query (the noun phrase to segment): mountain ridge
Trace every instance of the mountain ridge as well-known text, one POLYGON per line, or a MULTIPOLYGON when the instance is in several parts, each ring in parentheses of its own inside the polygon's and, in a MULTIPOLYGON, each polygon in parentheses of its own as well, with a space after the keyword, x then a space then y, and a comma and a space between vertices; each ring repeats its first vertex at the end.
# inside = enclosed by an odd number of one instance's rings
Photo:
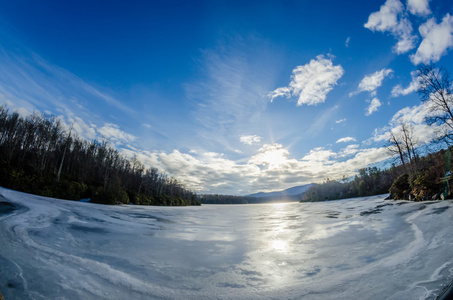
POLYGON ((296 186, 283 190, 279 191, 267 192, 260 192, 252 194, 246 195, 245 197, 267 198, 276 198, 289 197, 293 197, 301 194, 305 192, 313 183, 309 183, 311 184, 299 185, 301 186, 296 186))

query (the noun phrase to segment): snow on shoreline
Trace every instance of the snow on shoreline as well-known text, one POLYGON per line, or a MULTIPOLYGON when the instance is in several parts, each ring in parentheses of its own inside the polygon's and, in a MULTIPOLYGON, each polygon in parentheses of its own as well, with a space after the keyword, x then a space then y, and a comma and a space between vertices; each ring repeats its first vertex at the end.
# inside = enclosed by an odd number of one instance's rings
POLYGON ((109 206, 60 200, 30 195, 0 188, 0 203, 11 203, 17 210, 0 210, 0 289, 6 299, 117 299, 296 299, 434 299, 453 278, 453 237, 451 233, 453 217, 453 201, 444 201, 419 203, 400 201, 384 201, 382 196, 351 199, 319 203, 262 204, 252 205, 204 205, 200 207, 177 207, 109 206))

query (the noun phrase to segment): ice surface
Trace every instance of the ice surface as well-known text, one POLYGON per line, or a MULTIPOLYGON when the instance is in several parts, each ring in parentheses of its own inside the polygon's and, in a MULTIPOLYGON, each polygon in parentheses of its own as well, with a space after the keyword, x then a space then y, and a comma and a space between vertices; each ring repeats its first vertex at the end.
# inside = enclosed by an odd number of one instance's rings
POLYGON ((453 201, 445 201, 422 203, 386 201, 381 196, 317 203, 307 203, 240 205, 204 205, 200 207, 172 207, 106 206, 39 197, 0 188, 0 290, 7 300, 20 299, 434 299, 453 278, 453 201))

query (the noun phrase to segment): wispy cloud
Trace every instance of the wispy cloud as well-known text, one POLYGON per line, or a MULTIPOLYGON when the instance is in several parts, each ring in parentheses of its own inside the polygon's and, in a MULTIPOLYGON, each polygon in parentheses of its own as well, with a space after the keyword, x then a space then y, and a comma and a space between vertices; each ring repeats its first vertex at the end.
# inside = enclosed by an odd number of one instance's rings
POLYGON ((393 88, 391 93, 392 97, 397 97, 403 95, 407 95, 418 90, 419 84, 418 82, 417 71, 415 71, 411 72, 411 74, 412 80, 407 88, 403 88, 400 83, 393 88))
POLYGON ((68 120, 62 120, 67 124, 66 126, 68 130, 70 126, 71 128, 72 126, 73 131, 83 138, 90 140, 96 139, 99 135, 96 129, 96 125, 92 124, 93 123, 88 124, 82 119, 78 117, 74 116, 68 116, 68 120))
POLYGON ((105 117, 99 115, 93 110, 99 110, 100 105, 94 105, 99 102, 103 103, 104 112, 115 109, 123 114, 133 115, 134 111, 129 107, 123 104, 112 96, 91 85, 70 72, 46 61, 37 54, 23 50, 19 54, 6 50, 0 45, 0 102, 8 105, 13 109, 26 113, 30 113, 36 110, 62 116, 66 123, 73 124, 74 131, 84 138, 91 139, 98 137, 95 122, 103 122, 105 117))
POLYGON ((347 118, 345 118, 335 121, 338 125, 339 124, 347 121, 347 118))
MULTIPOLYGON (((390 32, 398 41, 396 45, 394 46, 393 51, 399 54, 405 53, 414 48, 418 37, 412 34, 413 30, 411 23, 404 15, 404 5, 398 0, 387 0, 384 5, 381 6, 379 12, 373 12, 369 17, 367 23, 363 26, 373 31, 390 32)), ((411 7, 415 9, 413 4, 411 7)))
POLYGON ((247 145, 259 144, 261 141, 261 137, 256 135, 247 135, 245 136, 241 136, 240 138, 240 142, 247 145))
POLYGON ((294 97, 298 97, 297 104, 299 106, 304 104, 309 105, 314 105, 322 103, 326 100, 327 95, 337 83, 337 81, 344 75, 344 70, 341 65, 334 66, 332 62, 333 56, 326 58, 322 55, 320 55, 305 65, 296 67, 293 71, 293 75, 291 77, 291 81, 288 87, 281 87, 268 94, 272 102, 276 97, 286 96, 287 98, 294 97))
POLYGON ((426 144, 437 138, 441 134, 444 132, 443 126, 434 124, 432 125, 427 125, 425 121, 427 117, 433 116, 437 113, 433 108, 431 102, 424 102, 420 104, 410 107, 406 107, 400 110, 395 113, 387 126, 375 129, 374 135, 370 138, 368 142, 374 142, 383 143, 389 140, 390 137, 389 132, 399 132, 402 123, 411 126, 415 141, 417 142, 416 146, 426 144))
POLYGON ((375 112, 379 110, 378 109, 381 105, 381 103, 379 99, 377 98, 373 98, 370 103, 370 104, 366 110, 365 116, 369 116, 375 112))
POLYGON ((101 127, 97 130, 103 137, 116 145, 120 145, 132 143, 136 138, 136 137, 121 130, 120 130, 118 125, 110 123, 106 123, 101 127))
POLYGON ((273 59, 264 42, 254 38, 234 37, 219 41, 217 46, 210 49, 203 50, 203 56, 199 62, 200 72, 193 80, 185 85, 186 97, 192 101, 193 107, 191 114, 197 124, 197 130, 200 140, 218 144, 218 148, 227 149, 231 151, 235 151, 234 141, 227 139, 226 136, 239 136, 243 134, 244 124, 250 124, 250 122, 260 122, 262 113, 265 109, 268 103, 266 96, 269 86, 273 80, 273 73, 268 70, 273 68, 273 59), (262 64, 263 58, 267 61, 266 66, 262 64), (253 48, 257 51, 249 51, 253 48))
POLYGON ((340 158, 346 157, 350 157, 361 151, 358 144, 352 144, 340 150, 337 156, 340 158))
POLYGON ((327 125, 331 123, 334 115, 337 110, 338 110, 339 106, 337 105, 327 109, 323 110, 318 113, 313 123, 311 123, 311 124, 306 131, 307 136, 310 137, 315 137, 322 133, 322 132, 327 125))
POLYGON ((366 91, 371 93, 372 97, 376 95, 377 88, 381 86, 385 78, 390 76, 393 72, 393 70, 391 69, 383 69, 381 70, 369 75, 366 75, 359 84, 359 85, 356 91, 352 93, 350 93, 350 96, 366 91))
POLYGON ((436 62, 440 60, 441 56, 445 55, 449 49, 453 48, 453 17, 447 13, 440 24, 437 24, 436 20, 432 18, 420 26, 419 31, 423 39, 415 54, 411 55, 410 57, 413 64, 417 65, 421 63, 425 63, 436 62))
POLYGON ((350 37, 348 37, 345 42, 345 47, 347 47, 348 49, 350 41, 350 37))
POLYGON ((356 142, 356 139, 352 137, 343 137, 336 141, 336 143, 343 143, 352 142, 356 142))

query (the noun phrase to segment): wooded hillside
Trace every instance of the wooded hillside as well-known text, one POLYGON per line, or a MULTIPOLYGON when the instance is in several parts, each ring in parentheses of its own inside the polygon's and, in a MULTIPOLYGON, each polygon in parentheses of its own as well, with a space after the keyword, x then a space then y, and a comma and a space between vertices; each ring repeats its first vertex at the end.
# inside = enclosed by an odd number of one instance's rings
POLYGON ((160 172, 155 168, 147 168, 135 158, 128 159, 123 156, 106 142, 88 141, 78 137, 71 129, 65 130, 60 119, 54 116, 49 116, 37 112, 24 118, 15 112, 11 113, 6 106, 0 106, 0 185, 9 188, 40 195, 65 199, 77 200, 90 197, 93 202, 108 204, 129 203, 151 205, 199 205, 196 194, 186 188, 174 178, 170 178, 160 172))

